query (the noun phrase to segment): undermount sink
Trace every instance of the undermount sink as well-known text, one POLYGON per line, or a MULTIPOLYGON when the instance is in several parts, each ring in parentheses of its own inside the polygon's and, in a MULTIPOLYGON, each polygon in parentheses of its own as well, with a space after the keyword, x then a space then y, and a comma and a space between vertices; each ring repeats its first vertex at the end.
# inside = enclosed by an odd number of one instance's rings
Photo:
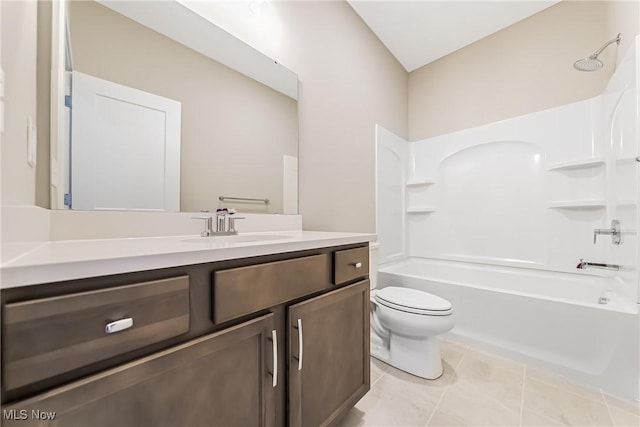
POLYGON ((292 238, 291 236, 270 234, 240 234, 236 235, 218 236, 198 237, 181 240, 184 242, 191 243, 204 243, 208 244, 223 243, 240 243, 264 241, 289 239, 292 238))

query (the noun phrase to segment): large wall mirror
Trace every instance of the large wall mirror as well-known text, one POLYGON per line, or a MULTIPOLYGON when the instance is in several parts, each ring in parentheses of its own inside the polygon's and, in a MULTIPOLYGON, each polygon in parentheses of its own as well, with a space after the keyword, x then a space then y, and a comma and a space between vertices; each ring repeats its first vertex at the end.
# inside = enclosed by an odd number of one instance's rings
POLYGON ((52 99, 66 95, 66 106, 53 112, 56 118, 52 133, 52 178, 52 208, 160 211, 199 211, 227 207, 243 212, 293 214, 298 213, 298 142, 297 75, 222 30, 186 5, 176 1, 121 1, 69 1, 64 6, 64 57, 61 61, 59 85, 52 84, 52 99))

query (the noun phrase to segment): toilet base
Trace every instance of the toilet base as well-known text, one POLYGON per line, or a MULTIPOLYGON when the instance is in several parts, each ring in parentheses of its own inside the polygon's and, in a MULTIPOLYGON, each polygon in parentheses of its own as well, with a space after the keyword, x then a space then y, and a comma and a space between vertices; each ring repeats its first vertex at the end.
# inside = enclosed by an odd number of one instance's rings
POLYGON ((402 370, 425 379, 437 379, 442 375, 443 371, 439 341, 434 337, 418 340, 414 338, 408 338, 392 333, 390 339, 390 364, 395 367, 402 370))
POLYGON ((370 347, 370 352, 371 356, 387 364, 391 364, 389 358, 390 354, 389 349, 389 341, 381 338, 376 334, 372 330, 371 334, 370 347))
POLYGON ((407 338, 392 333, 389 341, 384 340, 372 332, 371 337, 371 356, 406 372, 419 377, 432 380, 439 378, 443 372, 439 341, 434 337, 421 340, 417 340, 414 338, 407 338))

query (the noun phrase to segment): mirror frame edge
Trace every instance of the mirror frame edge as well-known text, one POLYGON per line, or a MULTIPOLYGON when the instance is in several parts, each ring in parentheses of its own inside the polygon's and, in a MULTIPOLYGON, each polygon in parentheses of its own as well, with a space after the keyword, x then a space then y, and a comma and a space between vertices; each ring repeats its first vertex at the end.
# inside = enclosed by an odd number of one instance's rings
POLYGON ((65 66, 67 27, 67 4, 66 0, 52 2, 51 52, 51 63, 50 136, 50 174, 49 178, 50 196, 50 209, 65 209, 64 200, 64 193, 60 187, 62 183, 60 172, 64 166, 59 163, 62 158, 62 149, 61 142, 64 138, 64 130, 61 124, 63 122, 65 97, 64 90, 65 66))

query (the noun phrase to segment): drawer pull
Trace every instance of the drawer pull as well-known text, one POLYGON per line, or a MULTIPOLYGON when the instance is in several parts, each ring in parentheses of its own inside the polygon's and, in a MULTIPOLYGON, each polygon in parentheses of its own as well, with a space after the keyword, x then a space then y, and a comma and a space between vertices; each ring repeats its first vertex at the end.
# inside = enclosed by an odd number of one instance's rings
POLYGON ((362 267, 362 263, 361 262, 358 262, 354 263, 349 264, 353 266, 356 268, 357 268, 357 269, 362 267))
POLYGON ((105 328, 106 333, 109 334, 115 333, 133 327, 133 318, 125 318, 107 324, 105 328))
POLYGON ((270 373, 272 376, 272 387, 275 388, 278 382, 278 350, 277 331, 272 329, 272 337, 267 339, 272 342, 273 362, 273 369, 270 373))

